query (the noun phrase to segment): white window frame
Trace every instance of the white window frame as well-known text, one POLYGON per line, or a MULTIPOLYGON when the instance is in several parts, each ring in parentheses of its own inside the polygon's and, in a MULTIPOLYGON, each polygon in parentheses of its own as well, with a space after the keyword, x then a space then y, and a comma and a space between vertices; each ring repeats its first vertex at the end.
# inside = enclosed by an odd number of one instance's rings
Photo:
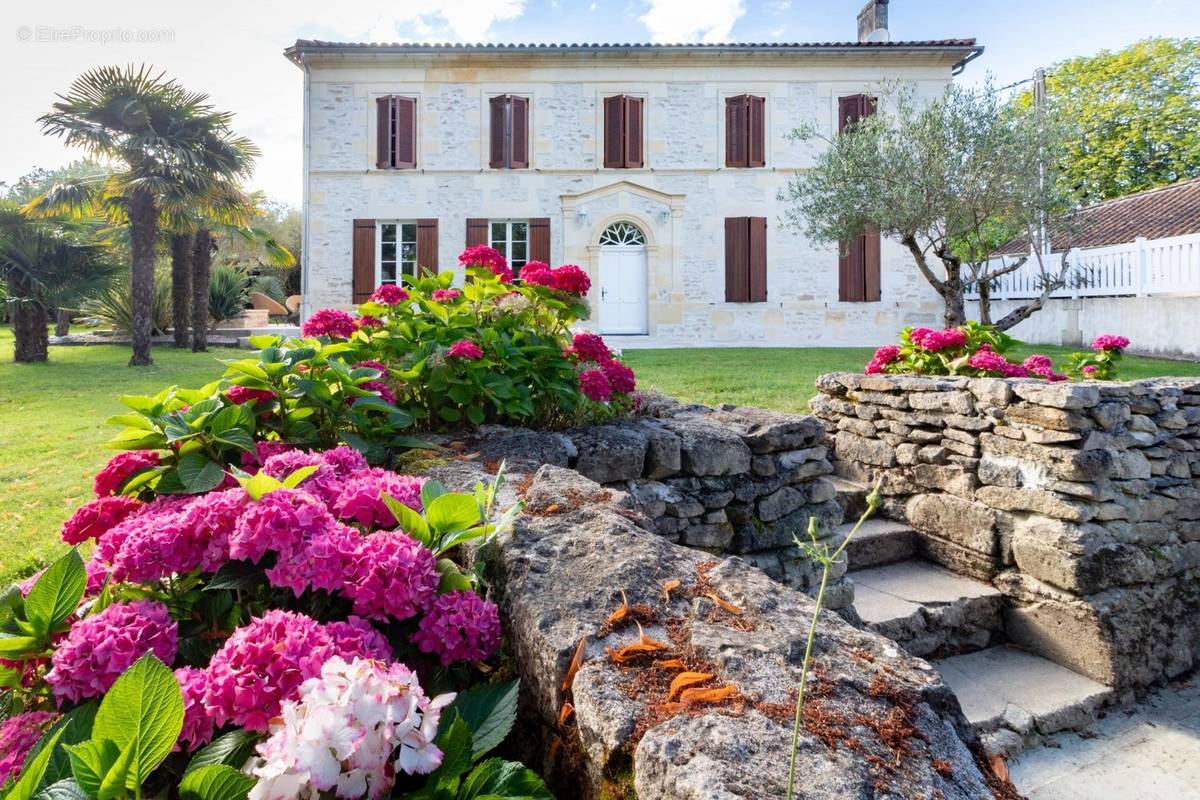
POLYGON ((530 238, 529 234, 530 228, 528 219, 488 219, 488 245, 499 251, 506 259, 515 276, 519 274, 520 268, 530 260, 529 256, 530 238), (512 228, 513 224, 525 224, 525 255, 519 265, 513 262, 512 247, 514 240, 512 234, 512 228), (505 239, 502 247, 497 245, 497 241, 493 236, 493 225, 505 225, 505 239))
POLYGON ((402 276, 407 275, 415 278, 418 267, 419 255, 417 251, 418 231, 417 220, 381 220, 376 223, 375 286, 384 284, 383 269, 384 265, 383 252, 385 227, 395 227, 396 258, 392 261, 396 266, 396 277, 391 283, 402 285, 402 276), (412 272, 404 271, 405 260, 400 258, 402 245, 407 243, 402 239, 405 226, 411 226, 412 234, 413 258, 411 264, 412 272))

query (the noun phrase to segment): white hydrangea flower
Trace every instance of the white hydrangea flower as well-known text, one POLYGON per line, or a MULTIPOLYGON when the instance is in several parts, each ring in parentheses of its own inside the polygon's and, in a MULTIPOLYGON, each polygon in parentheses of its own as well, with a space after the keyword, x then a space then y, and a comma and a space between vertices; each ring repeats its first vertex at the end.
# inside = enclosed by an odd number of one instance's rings
POLYGON ((259 780, 249 793, 249 800, 316 800, 322 792, 333 791, 337 798, 378 798, 386 794, 394 782, 387 764, 395 754, 394 770, 425 775, 441 764, 443 755, 434 743, 442 710, 455 699, 451 693, 428 699, 411 671, 403 665, 356 658, 349 663, 336 655, 324 664, 320 675, 301 685, 298 699, 283 703, 280 717, 272 721, 268 738, 257 746, 258 757, 248 765, 248 773, 259 780))

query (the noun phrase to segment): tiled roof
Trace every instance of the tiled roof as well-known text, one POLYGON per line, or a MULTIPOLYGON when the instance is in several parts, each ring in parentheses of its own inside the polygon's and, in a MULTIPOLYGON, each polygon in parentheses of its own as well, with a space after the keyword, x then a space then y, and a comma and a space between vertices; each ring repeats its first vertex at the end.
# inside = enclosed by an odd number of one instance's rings
POLYGON ((962 48, 975 46, 975 38, 876 42, 774 42, 752 43, 668 43, 664 44, 644 43, 431 43, 427 42, 357 43, 299 39, 289 50, 346 49, 409 50, 500 52, 534 50, 559 50, 636 49, 815 49, 907 49, 930 48, 962 48))
MULTIPOLYGON (((1069 243, 1072 248, 1089 248, 1131 242, 1140 237, 1154 239, 1200 233, 1200 177, 1122 197, 1104 201, 1082 209, 1073 221, 1069 243)), ((1058 253, 1067 242, 1068 238, 1063 231, 1051 231, 1051 249, 1058 253)), ((1022 241, 1008 243, 1001 251, 1007 253, 1023 252, 1026 248, 1022 241)))

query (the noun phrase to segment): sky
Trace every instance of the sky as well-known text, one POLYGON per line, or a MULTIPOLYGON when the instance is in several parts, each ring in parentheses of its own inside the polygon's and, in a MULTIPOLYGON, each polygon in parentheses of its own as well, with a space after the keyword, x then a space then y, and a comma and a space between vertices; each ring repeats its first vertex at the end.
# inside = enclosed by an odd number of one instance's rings
MULTIPOLYGON (((151 64, 195 91, 208 93, 216 107, 233 112, 236 132, 252 139, 264 152, 249 185, 279 200, 297 205, 301 200, 302 74, 281 52, 299 37, 343 41, 632 42, 729 41, 844 41, 856 38, 856 16, 864 0, 387 0, 207 0, 201 3, 172 0, 59 0, 37 3, 26 0, 4 0, 0 10, 0 181, 11 181, 39 166, 53 169, 80 155, 41 133, 36 120, 82 71, 101 65, 151 64)), ((888 16, 893 39, 976 38, 987 50, 959 79, 968 83, 983 82, 990 73, 998 86, 1028 77, 1035 68, 1069 57, 1118 48, 1147 36, 1200 36, 1200 16, 1191 9, 1195 0, 892 0, 888 16)))

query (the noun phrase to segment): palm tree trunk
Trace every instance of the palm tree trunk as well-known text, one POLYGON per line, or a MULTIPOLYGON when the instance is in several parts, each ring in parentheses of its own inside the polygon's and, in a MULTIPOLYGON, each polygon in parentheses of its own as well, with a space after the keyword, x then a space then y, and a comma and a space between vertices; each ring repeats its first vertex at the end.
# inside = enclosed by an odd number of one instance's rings
POLYGON ((61 337, 69 335, 70 331, 70 326, 72 319, 72 313, 69 309, 59 308, 56 313, 55 335, 61 337))
POLYGON ((174 347, 185 348, 189 346, 189 325, 191 314, 190 310, 192 299, 191 283, 192 279, 192 234, 174 234, 171 239, 172 277, 172 314, 174 337, 174 347))
POLYGON ((192 258, 192 309, 192 352, 202 352, 207 350, 207 329, 209 317, 209 290, 212 249, 212 240, 210 231, 202 227, 194 235, 192 258))
POLYGON ((132 352, 129 366, 148 366, 152 364, 151 346, 157 229, 157 211, 154 196, 146 189, 135 189, 130 193, 128 210, 130 223, 131 264, 132 352))
POLYGON ((14 361, 18 363, 44 362, 48 360, 47 315, 44 307, 33 295, 28 280, 14 271, 10 271, 8 277, 8 292, 10 299, 11 319, 14 338, 14 361))

